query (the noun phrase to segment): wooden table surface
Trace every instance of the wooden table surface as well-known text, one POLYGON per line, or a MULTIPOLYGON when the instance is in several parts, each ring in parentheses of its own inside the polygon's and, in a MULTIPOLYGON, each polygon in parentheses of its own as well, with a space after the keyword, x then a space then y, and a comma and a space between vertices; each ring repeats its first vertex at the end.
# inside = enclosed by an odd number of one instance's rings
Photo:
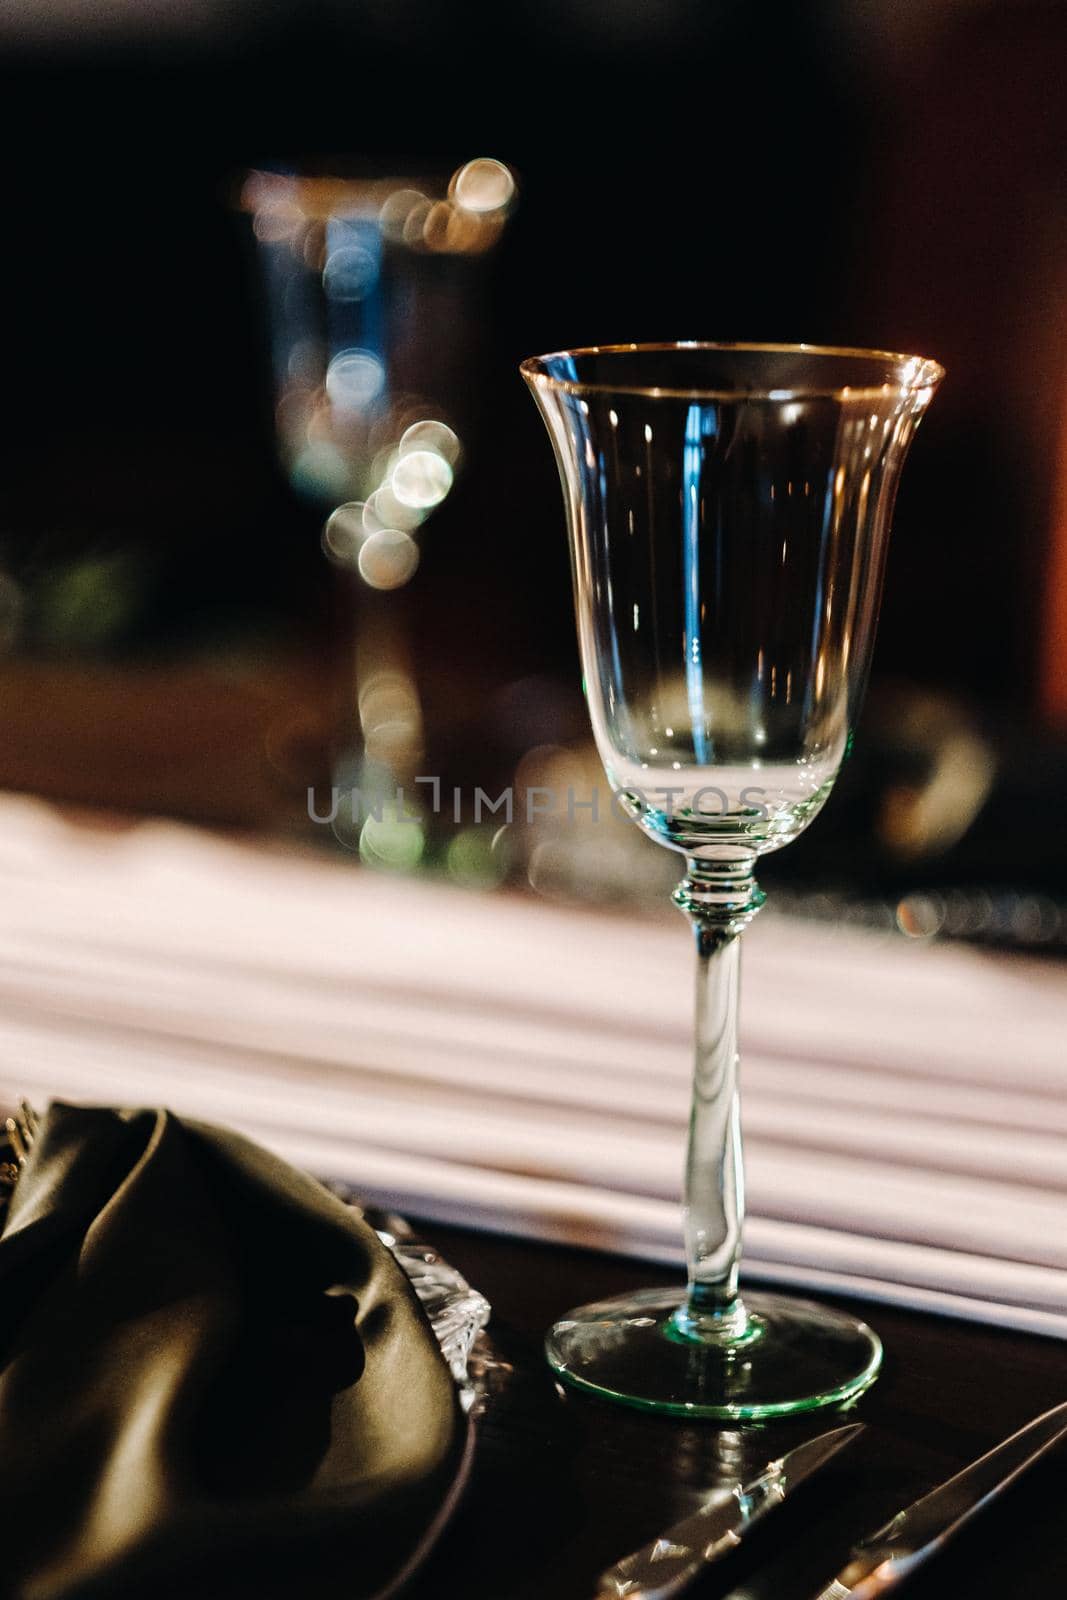
MULTIPOLYGON (((697 1506, 710 1486, 751 1471, 793 1444, 836 1424, 831 1411, 784 1424, 731 1426, 655 1418, 558 1389, 540 1351, 544 1328, 572 1305, 637 1286, 671 1282, 671 1274, 644 1264, 425 1223, 421 1231, 492 1301, 491 1334, 501 1367, 480 1434, 473 1476, 463 1504, 411 1591, 412 1600, 457 1596, 476 1600, 593 1600, 596 1573, 697 1506)), ((742 1600, 810 1600, 841 1564, 851 1542, 1042 1411, 1067 1399, 1067 1348, 1062 1342, 852 1302, 883 1337, 887 1359, 879 1381, 842 1420, 863 1420, 869 1430, 691 1590, 692 1596, 742 1600)), ((899 1591, 911 1600, 1059 1600, 1067 1594, 1067 1449, 1033 1469, 946 1552, 899 1591)))

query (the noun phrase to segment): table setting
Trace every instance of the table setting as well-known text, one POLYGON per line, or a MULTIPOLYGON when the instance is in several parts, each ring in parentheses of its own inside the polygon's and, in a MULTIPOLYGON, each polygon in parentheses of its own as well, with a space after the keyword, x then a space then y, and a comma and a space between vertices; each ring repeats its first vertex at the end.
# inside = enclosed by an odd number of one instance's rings
MULTIPOLYGON (((1048 963, 775 914, 756 878, 763 861, 815 825, 850 749, 870 664, 890 523, 904 456, 944 374, 935 360, 848 347, 685 342, 583 347, 525 360, 521 370, 549 432, 563 486, 585 700, 606 787, 589 799, 672 853, 679 880, 663 916, 571 908, 358 869, 350 873, 305 844, 250 839, 173 821, 70 814, 29 795, 0 799, 0 1098, 9 1112, 0 1178, 0 1498, 10 1523, 3 1582, 14 1599, 276 1594, 658 1597, 714 1593, 737 1600, 874 1600, 879 1594, 1014 1593, 984 1556, 983 1529, 1026 1528, 1062 1480, 1067 1404, 1060 1353, 1067 1328, 1063 1066, 1067 992, 1048 963), (695 1045, 683 926, 696 951, 695 1045)), ((391 778, 414 778, 414 749, 393 742, 391 778)), ((381 532, 347 519, 353 553, 381 532)), ((1054 1570, 1052 1547, 1027 1559, 1041 1579, 1054 1570)))
MULTIPOLYGON (((483 1331, 491 1310, 484 1297, 399 1219, 320 1186, 242 1138, 167 1114, 53 1106, 44 1120, 25 1102, 10 1120, 4 1169, 5 1377, 5 1499, 20 1494, 27 1514, 4 1574, 12 1594, 182 1593, 194 1581, 219 1594, 283 1593, 295 1583, 334 1585, 343 1566, 348 1594, 433 1593, 463 1576, 453 1546, 477 1505, 469 1484, 479 1448, 500 1449, 493 1425, 515 1428, 516 1372, 483 1331), (381 1265, 388 1258, 403 1271, 426 1320, 390 1325, 405 1300, 381 1265), (93 1496, 91 1515, 78 1501, 80 1474, 125 1490, 93 1496), (230 1281, 242 1226, 239 1312, 230 1281), (356 1289, 352 1300, 333 1283, 324 1300, 318 1288, 337 1274, 356 1289), (312 1485, 295 1486, 303 1477, 308 1447, 318 1458, 312 1485), (381 1404, 389 1452, 367 1417, 381 1404), (445 1424, 443 1436, 426 1426, 426 1406, 445 1424), (66 1465, 42 1493, 36 1475, 66 1465), (153 1204, 163 1207, 155 1235, 146 1225, 153 1204), (77 1270, 63 1267, 80 1233, 77 1270), (403 1419, 420 1419, 415 1441, 403 1419), (330 1415, 324 1449, 322 1403, 330 1415), (428 1361, 427 1333, 439 1353, 428 1361)), ((657 1463, 677 1503, 697 1506, 573 1590, 593 1596, 805 1592, 813 1600, 936 1592, 945 1550, 973 1524, 1040 1508, 1041 1496, 1009 1491, 1067 1434, 1067 1406, 1054 1406, 945 1481, 868 1527, 855 1520, 899 1490, 885 1460, 884 1420, 847 1420, 853 1408, 827 1414, 800 1444, 796 1422, 726 1432, 664 1419, 657 1438, 637 1411, 629 1433, 616 1438, 600 1404, 579 1399, 580 1423, 601 1449, 634 1451, 642 1516, 661 1499, 644 1474, 657 1463), (788 1554, 787 1589, 760 1589, 771 1551, 788 1554), (840 1571, 816 1590, 799 1584, 837 1551, 844 1550, 840 1571), (844 1475, 834 1458, 866 1447, 867 1471, 844 1475), (757 1572, 736 1588, 739 1553, 751 1549, 757 1572), (812 1532, 812 1499, 823 1473, 822 1520, 812 1532), (666 1469, 683 1445, 682 1471, 666 1469), (860 1534, 846 1550, 842 1526, 860 1534)), ((514 1556, 516 1508, 506 1483, 485 1548, 514 1556)), ((499 1569, 503 1592, 530 1593, 510 1561, 499 1569)), ((577 1251, 568 1266, 578 1281, 595 1259, 577 1251)), ((613 1496, 634 1492, 614 1463, 613 1496)), ((514 1327, 506 1328, 502 1346, 514 1354, 514 1327)), ((558 1550, 549 1552, 547 1571, 559 1574, 558 1550)))
POLYGON ((1067 9, 1036 0, 739 6, 688 0, 483 4, 25 0, 0 10, 6 237, 0 497, 0 1600, 1060 1600, 1067 1588, 1067 339, 1067 9))

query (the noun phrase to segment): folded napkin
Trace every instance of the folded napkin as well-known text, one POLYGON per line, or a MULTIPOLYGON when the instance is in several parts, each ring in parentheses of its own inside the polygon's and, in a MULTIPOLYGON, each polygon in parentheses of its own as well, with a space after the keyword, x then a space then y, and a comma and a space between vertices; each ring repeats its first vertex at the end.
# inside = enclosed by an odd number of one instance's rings
MULTIPOLYGON (((155 821, 124 827, 74 825, 42 801, 0 797, 0 1104, 62 1096, 128 1103, 151 1099, 240 1129, 304 1168, 420 1218, 447 1220, 679 1262, 680 1189, 692 1063, 692 949, 682 918, 572 910, 514 894, 477 895, 429 881, 385 877, 331 857, 155 821)), ((1067 1337, 1067 965, 775 916, 774 898, 744 937, 741 1028, 749 1213, 744 1245, 746 1273, 809 1290, 830 1290, 1067 1337)))
POLYGON ((383 1595, 418 1561, 450 1507, 465 1449, 466 1429, 448 1368, 406 1277, 370 1227, 321 1186, 237 1135, 161 1112, 89 1109, 57 1104, 49 1112, 15 1190, 0 1240, 0 1505, 6 1530, 0 1572, 17 1600, 170 1600, 197 1594, 235 1599, 338 1593, 350 1600, 383 1595))

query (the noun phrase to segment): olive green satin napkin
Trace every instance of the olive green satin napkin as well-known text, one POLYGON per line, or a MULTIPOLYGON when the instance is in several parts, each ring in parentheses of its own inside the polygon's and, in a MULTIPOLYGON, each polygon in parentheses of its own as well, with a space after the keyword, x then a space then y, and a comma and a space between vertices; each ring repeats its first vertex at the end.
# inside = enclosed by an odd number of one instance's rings
POLYGON ((403 1271, 360 1218, 313 1181, 237 1135, 158 1111, 119 1112, 53 1104, 11 1200, 0 1249, 0 1589, 19 1600, 118 1600, 298 1596, 359 1600, 385 1592, 416 1561, 444 1515, 459 1473, 467 1432, 447 1366, 403 1271))

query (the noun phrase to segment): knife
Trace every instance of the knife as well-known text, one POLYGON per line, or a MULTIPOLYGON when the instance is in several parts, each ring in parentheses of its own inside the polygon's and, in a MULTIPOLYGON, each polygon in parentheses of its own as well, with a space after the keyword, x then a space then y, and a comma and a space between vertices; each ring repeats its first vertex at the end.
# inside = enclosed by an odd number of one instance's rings
POLYGON ((890 1522, 852 1548, 848 1563, 814 1600, 874 1600, 890 1591, 945 1544, 959 1530, 1067 1434, 1067 1402, 1038 1417, 954 1477, 897 1514, 890 1522))
POLYGON ((759 1475, 746 1484, 733 1487, 641 1549, 617 1562, 599 1576, 596 1600, 664 1600, 679 1593, 707 1566, 737 1546, 754 1524, 863 1430, 863 1424, 856 1423, 827 1432, 768 1463, 759 1475))

